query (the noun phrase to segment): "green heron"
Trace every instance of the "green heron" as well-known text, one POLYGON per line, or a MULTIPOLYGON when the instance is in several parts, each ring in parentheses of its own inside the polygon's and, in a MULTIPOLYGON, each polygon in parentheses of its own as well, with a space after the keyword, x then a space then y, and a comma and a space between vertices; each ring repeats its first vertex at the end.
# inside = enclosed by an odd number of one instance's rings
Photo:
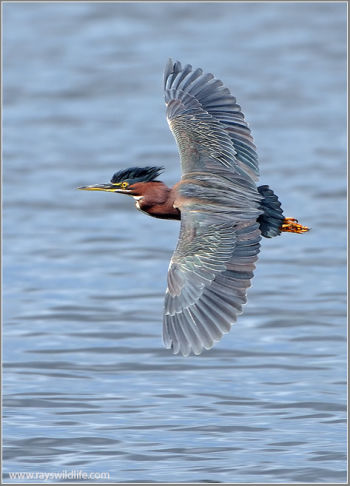
POLYGON ((167 120, 178 146, 181 161, 182 179, 171 188, 157 179, 163 167, 133 167, 115 172, 110 183, 80 187, 85 190, 105 191, 133 196, 137 209, 155 218, 181 220, 179 240, 169 266, 165 299, 163 327, 163 339, 166 348, 172 349, 173 353, 187 356, 192 353, 198 355, 205 349, 209 349, 228 332, 242 310, 259 251, 261 235, 269 239, 283 232, 303 233, 309 230, 293 218, 285 218, 278 198, 267 185, 257 187, 258 171, 258 160, 250 130, 239 105, 226 87, 210 73, 203 73, 202 69, 193 70, 191 65, 182 66, 180 62, 173 63, 170 58, 165 68, 164 85, 167 120))

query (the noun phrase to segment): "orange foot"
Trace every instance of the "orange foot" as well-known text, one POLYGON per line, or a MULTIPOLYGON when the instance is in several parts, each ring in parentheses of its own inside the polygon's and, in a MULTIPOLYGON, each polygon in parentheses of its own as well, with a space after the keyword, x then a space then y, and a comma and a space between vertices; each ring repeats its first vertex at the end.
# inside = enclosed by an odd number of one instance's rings
POLYGON ((291 218, 287 217, 289 218, 285 218, 282 224, 281 229, 282 232, 286 232, 299 233, 299 234, 307 232, 311 229, 306 226, 299 224, 297 219, 291 218))

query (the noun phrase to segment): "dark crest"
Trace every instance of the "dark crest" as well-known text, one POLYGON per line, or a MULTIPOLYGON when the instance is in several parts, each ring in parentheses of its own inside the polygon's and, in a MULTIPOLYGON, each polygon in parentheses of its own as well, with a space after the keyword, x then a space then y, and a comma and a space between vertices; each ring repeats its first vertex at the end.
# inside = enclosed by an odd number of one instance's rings
POLYGON ((158 167, 154 166, 152 167, 149 166, 141 168, 137 167, 133 167, 116 172, 113 176, 111 180, 112 183, 117 183, 127 181, 130 185, 137 182, 145 182, 154 181, 164 169, 164 167, 158 167))

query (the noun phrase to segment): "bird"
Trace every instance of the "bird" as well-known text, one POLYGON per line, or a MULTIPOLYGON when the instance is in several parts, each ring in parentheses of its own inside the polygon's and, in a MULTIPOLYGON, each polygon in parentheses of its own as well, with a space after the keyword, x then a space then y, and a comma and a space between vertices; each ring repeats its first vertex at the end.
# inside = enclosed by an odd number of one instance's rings
POLYGON ((132 167, 116 171, 109 183, 82 186, 77 189, 92 191, 105 191, 133 197, 137 209, 155 218, 181 221, 179 239, 169 265, 164 305, 163 326, 163 341, 166 348, 184 356, 199 355, 205 350, 211 349, 231 328, 247 301, 247 290, 250 286, 259 252, 261 237, 272 238, 284 232, 303 234, 310 230, 295 219, 285 217, 278 197, 268 185, 257 186, 259 174, 258 157, 249 126, 235 98, 224 84, 211 73, 169 59, 164 70, 164 92, 167 121, 176 141, 180 157, 182 177, 172 188, 158 179, 165 167, 158 166, 132 167))

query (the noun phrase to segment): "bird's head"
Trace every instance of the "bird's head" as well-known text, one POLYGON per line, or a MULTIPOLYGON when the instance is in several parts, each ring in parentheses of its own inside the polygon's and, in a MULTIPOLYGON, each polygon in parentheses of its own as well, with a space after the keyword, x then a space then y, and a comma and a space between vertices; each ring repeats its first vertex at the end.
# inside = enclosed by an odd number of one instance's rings
POLYGON ((163 171, 164 167, 145 167, 141 168, 137 167, 130 168, 121 170, 115 173, 112 178, 110 183, 104 184, 99 184, 79 187, 80 190, 99 191, 104 191, 125 194, 132 196, 143 196, 147 183, 155 181, 159 174, 163 171))

